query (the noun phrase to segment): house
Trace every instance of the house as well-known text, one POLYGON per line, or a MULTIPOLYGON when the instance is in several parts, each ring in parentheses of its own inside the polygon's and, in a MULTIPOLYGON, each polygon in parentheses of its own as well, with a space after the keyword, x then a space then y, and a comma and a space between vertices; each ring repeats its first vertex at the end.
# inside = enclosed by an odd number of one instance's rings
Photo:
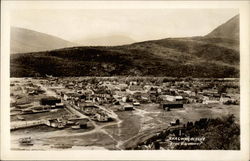
POLYGON ((64 104, 62 103, 56 103, 55 106, 55 108, 64 108, 64 104))
POLYGON ((113 103, 113 105, 120 105, 120 102, 117 100, 116 99, 113 103))
POLYGON ((93 90, 89 89, 84 89, 86 90, 82 90, 82 93, 86 95, 86 96, 91 95, 92 95, 94 94, 93 90))
POLYGON ((124 96, 126 97, 122 97, 122 102, 125 102, 123 103, 127 102, 131 102, 132 100, 131 96, 126 96, 128 97, 124 96))
POLYGON ((34 90, 30 92, 28 92, 28 95, 38 95, 38 92, 34 90))
POLYGON ((145 85, 143 88, 143 90, 148 91, 150 91, 151 87, 151 85, 145 85))
POLYGON ((201 103, 206 104, 219 104, 221 102, 217 100, 211 100, 207 99, 209 100, 203 100, 203 102, 201 103))
POLYGON ((82 119, 81 121, 80 119, 78 123, 80 128, 84 129, 88 128, 88 124, 89 120, 87 119, 82 119))
POLYGON ((33 114, 33 110, 31 109, 22 109, 21 112, 23 114, 33 114))
POLYGON ((149 93, 149 95, 157 95, 157 91, 153 90, 151 90, 147 93, 149 93))
POLYGON ((221 96, 217 93, 219 92, 215 90, 203 90, 203 95, 206 96, 219 96, 219 97, 221 96))
POLYGON ((130 111, 135 109, 134 108, 133 105, 127 104, 122 106, 122 110, 126 111, 130 111))
POLYGON ((108 116, 102 113, 96 113, 96 115, 95 116, 98 121, 103 122, 109 121, 109 120, 108 116))
POLYGON ((164 101, 170 101, 171 102, 176 101, 176 100, 175 96, 167 95, 160 95, 159 98, 160 98, 164 101))
POLYGON ((129 90, 132 91, 143 91, 143 88, 141 86, 137 85, 131 85, 130 87, 129 85, 129 90))
POLYGON ((106 98, 110 99, 111 98, 113 97, 109 94, 94 94, 95 97, 106 98))
POLYGON ((141 93, 141 98, 139 99, 141 103, 144 102, 142 103, 149 102, 150 96, 148 93, 141 93))
POLYGON ((58 122, 57 127, 57 128, 61 129, 65 127, 66 124, 62 122, 58 122))
POLYGON ((234 99, 230 99, 224 102, 223 103, 223 104, 228 105, 239 105, 240 102, 238 100, 234 99))
POLYGON ((51 110, 51 106, 36 106, 38 107, 33 107, 32 109, 33 113, 36 113, 47 112, 51 110))
POLYGON ((183 101, 184 100, 182 96, 175 96, 175 101, 183 101))
POLYGON ((141 96, 141 100, 146 101, 150 100, 149 99, 149 98, 145 96, 141 96))
POLYGON ((19 115, 17 115, 17 119, 23 121, 25 121, 25 118, 19 115))
POLYGON ((54 128, 58 126, 58 122, 57 119, 50 119, 52 120, 48 120, 46 123, 47 126, 54 127, 54 128))
POLYGON ((78 107, 79 107, 81 111, 85 111, 85 112, 89 111, 94 108, 97 109, 98 108, 95 104, 91 103, 78 103, 78 107))
POLYGON ((127 89, 128 85, 126 84, 119 84, 118 87, 120 90, 121 91, 125 91, 127 89))
POLYGON ((220 103, 220 99, 206 96, 203 97, 203 102, 201 103, 206 104, 219 104, 220 103))
POLYGON ((180 125, 178 123, 177 125, 175 121, 171 121, 170 124, 172 126, 180 125))
POLYGON ((129 85, 137 85, 137 81, 131 81, 130 80, 129 85))
POLYGON ((73 98, 78 99, 79 99, 81 98, 81 94, 75 93, 71 92, 73 93, 65 93, 63 96, 64 101, 65 100, 69 100, 73 98))
POLYGON ((134 102, 133 105, 136 106, 140 106, 140 103, 138 102, 134 102))

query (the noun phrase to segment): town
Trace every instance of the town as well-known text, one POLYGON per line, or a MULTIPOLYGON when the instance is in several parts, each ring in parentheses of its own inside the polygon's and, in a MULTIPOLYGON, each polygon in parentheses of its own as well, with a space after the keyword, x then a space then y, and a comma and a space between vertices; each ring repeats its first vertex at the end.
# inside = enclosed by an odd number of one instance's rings
MULTIPOLYGON (((148 139, 154 136, 163 130, 170 128, 178 128, 180 125, 203 118, 214 118, 229 114, 233 114, 236 118, 236 122, 239 122, 239 108, 240 100, 239 79, 231 78, 189 78, 146 77, 58 77, 47 76, 42 78, 11 78, 10 91, 11 101, 10 105, 11 123, 11 137, 12 149, 29 149, 33 150, 54 149, 98 149, 119 150, 136 148, 148 139)), ((173 146, 163 144, 158 146, 162 149, 173 149, 173 146)), ((150 149, 150 145, 143 149, 150 149)))

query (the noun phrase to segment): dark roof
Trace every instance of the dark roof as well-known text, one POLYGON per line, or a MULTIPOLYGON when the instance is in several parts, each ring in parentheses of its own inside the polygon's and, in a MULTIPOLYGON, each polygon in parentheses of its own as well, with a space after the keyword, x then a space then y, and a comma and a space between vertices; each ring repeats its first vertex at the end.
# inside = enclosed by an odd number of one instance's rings
POLYGON ((41 98, 41 100, 60 100, 60 98, 57 98, 52 96, 48 96, 48 97, 41 98))
POLYGON ((171 104, 184 104, 182 102, 176 101, 171 102, 173 101, 162 101, 161 104, 166 104, 164 105, 171 104))
POLYGON ((90 121, 87 119, 83 119, 78 121, 80 125, 82 124, 86 124, 90 121))

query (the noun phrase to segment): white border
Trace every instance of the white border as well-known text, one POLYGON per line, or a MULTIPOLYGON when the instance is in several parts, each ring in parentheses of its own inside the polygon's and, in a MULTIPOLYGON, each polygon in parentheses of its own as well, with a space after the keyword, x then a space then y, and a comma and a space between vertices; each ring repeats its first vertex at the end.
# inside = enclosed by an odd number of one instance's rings
POLYGON ((1 1, 1 159, 22 160, 33 160, 37 159, 41 160, 45 159, 50 160, 54 159, 61 160, 249 160, 249 154, 249 96, 249 81, 249 62, 250 58, 249 53, 249 42, 250 28, 249 19, 250 1, 154 1, 119 1, 121 2, 113 1, 71 1, 19 1, 1 1), (102 9, 153 9, 184 8, 238 8, 240 12, 240 58, 241 56, 240 63, 241 71, 240 69, 241 101, 241 111, 240 115, 241 135, 241 150, 237 151, 225 151, 221 150, 217 151, 213 150, 198 150, 180 151, 176 150, 170 151, 104 151, 100 150, 96 151, 87 150, 83 151, 21 151, 10 151, 10 134, 9 129, 10 125, 9 98, 9 53, 9 20, 10 10, 15 8, 22 9, 102 9))

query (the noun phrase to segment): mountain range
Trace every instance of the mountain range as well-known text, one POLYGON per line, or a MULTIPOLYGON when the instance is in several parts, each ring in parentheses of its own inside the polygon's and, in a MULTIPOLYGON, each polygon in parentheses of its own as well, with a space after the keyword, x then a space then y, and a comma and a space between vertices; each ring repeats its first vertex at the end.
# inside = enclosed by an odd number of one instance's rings
POLYGON ((69 41, 64 40, 55 36, 43 33, 28 29, 17 27, 11 27, 11 29, 10 34, 11 32, 10 39, 10 49, 11 53, 19 53, 34 52, 50 50, 57 49, 61 48, 68 47, 76 46, 76 43, 73 43, 69 41))
POLYGON ((239 50, 239 14, 215 29, 211 32, 204 36, 196 37, 170 38, 140 42, 127 45, 113 46, 92 46, 72 47, 46 51, 25 53, 11 54, 11 66, 10 71, 11 77, 27 77, 51 75, 56 76, 116 76, 120 75, 127 76, 158 76, 181 77, 205 77, 210 78, 215 77, 219 78, 226 77, 239 77, 239 63, 240 59, 239 50))
POLYGON ((205 36, 208 37, 213 38, 213 37, 217 38, 216 37, 224 38, 228 39, 239 40, 239 15, 238 15, 234 17, 225 23, 221 25, 215 29, 210 33, 207 35, 205 36))
POLYGON ((136 41, 131 38, 127 36, 119 34, 113 34, 111 35, 100 37, 91 38, 81 39, 76 41, 77 43, 85 46, 96 46, 97 43, 98 45, 99 46, 114 46, 127 44, 131 44, 135 42, 136 41))

